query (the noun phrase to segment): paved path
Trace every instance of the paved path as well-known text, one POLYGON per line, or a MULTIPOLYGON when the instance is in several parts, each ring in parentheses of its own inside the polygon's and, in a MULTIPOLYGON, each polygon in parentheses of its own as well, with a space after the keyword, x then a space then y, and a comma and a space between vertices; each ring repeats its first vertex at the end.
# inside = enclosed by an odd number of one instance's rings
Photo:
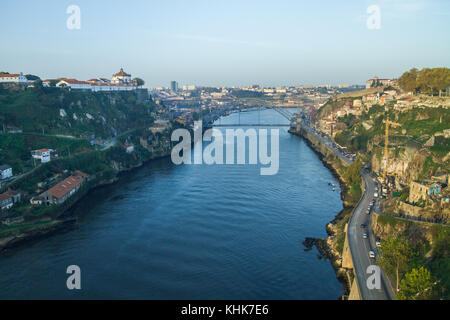
MULTIPOLYGON (((367 274, 367 268, 372 265, 376 264, 374 259, 369 259, 369 251, 377 252, 375 242, 376 240, 373 231, 370 227, 371 216, 367 214, 368 207, 374 196, 375 190, 377 186, 372 177, 367 172, 363 172, 362 177, 365 183, 365 191, 362 198, 356 207, 353 213, 348 226, 348 233, 349 247, 352 257, 354 268, 361 294, 363 300, 386 300, 395 299, 394 291, 384 272, 381 272, 381 290, 370 290, 367 286, 367 279, 370 275, 367 274), (363 239, 363 233, 368 233, 370 239, 363 239), (362 223, 368 225, 368 228, 361 228, 362 223)), ((328 137, 322 137, 313 129, 303 123, 303 128, 326 146, 348 164, 352 164, 354 162, 347 157, 338 149, 333 146, 333 141, 328 137)))

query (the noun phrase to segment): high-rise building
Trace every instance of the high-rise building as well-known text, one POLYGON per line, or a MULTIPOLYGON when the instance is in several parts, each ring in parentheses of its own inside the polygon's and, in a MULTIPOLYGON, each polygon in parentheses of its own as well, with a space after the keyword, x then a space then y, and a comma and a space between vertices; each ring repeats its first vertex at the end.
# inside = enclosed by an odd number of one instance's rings
POLYGON ((176 92, 178 91, 178 82, 174 81, 171 81, 170 86, 171 91, 176 92))

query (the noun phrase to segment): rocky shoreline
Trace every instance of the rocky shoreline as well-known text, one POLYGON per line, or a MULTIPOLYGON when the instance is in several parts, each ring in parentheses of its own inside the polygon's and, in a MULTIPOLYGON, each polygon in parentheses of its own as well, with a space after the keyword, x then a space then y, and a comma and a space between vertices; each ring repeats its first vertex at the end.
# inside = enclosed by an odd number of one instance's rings
POLYGON ((343 287, 344 295, 338 299, 345 299, 350 294, 351 284, 351 271, 348 270, 342 267, 342 253, 338 249, 337 233, 342 231, 338 230, 336 226, 337 222, 344 219, 346 212, 352 211, 354 207, 346 201, 344 195, 348 192, 349 188, 333 162, 327 160, 327 155, 314 145, 307 136, 305 136, 296 132, 290 132, 302 138, 305 142, 316 154, 324 165, 324 166, 328 168, 334 177, 339 183, 341 190, 341 197, 344 207, 335 217, 335 218, 326 225, 326 229, 328 237, 325 239, 307 238, 302 242, 306 249, 304 250, 310 250, 315 246, 319 252, 318 258, 329 260, 335 272, 337 278, 343 287))

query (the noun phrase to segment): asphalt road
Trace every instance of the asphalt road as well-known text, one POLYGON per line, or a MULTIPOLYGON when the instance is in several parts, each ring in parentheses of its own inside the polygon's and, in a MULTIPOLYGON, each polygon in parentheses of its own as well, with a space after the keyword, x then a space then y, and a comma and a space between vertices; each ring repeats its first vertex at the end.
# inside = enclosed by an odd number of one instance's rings
POLYGON ((349 245, 353 260, 356 275, 363 300, 388 300, 394 298, 393 290, 383 271, 381 269, 381 289, 369 289, 367 285, 367 280, 370 274, 367 274, 367 268, 372 265, 376 265, 376 261, 368 257, 371 250, 378 254, 372 229, 370 227, 370 223, 371 217, 367 213, 370 203, 374 198, 376 184, 373 179, 369 174, 364 172, 362 175, 365 182, 365 192, 362 199, 355 209, 348 227, 348 235, 349 245), (369 234, 369 239, 363 239, 363 233, 369 234), (369 228, 361 228, 361 224, 367 224, 369 228))
MULTIPOLYGON (((387 300, 394 299, 394 291, 384 272, 381 269, 381 290, 367 288, 367 279, 371 275, 367 273, 368 266, 376 265, 376 260, 368 258, 371 250, 378 254, 373 231, 370 226, 371 216, 366 214, 371 201, 374 199, 374 195, 377 184, 368 173, 363 172, 362 176, 365 182, 365 192, 361 200, 354 211, 348 227, 348 233, 349 247, 351 252, 357 279, 363 300, 387 300), (369 239, 363 239, 364 232, 369 235, 369 239), (361 228, 362 223, 368 225, 368 228, 361 228)), ((328 138, 319 136, 313 129, 306 125, 303 125, 303 128, 316 137, 320 141, 347 163, 351 164, 353 161, 347 157, 339 150, 333 147, 332 141, 328 138)), ((379 204, 377 199, 377 202, 374 208, 376 212, 379 204)))

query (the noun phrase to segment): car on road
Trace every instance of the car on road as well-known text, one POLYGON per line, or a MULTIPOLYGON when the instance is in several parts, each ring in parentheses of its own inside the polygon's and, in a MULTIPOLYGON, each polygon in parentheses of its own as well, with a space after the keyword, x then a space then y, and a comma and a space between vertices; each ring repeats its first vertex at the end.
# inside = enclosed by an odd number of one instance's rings
POLYGON ((365 233, 362 235, 363 239, 368 239, 368 235, 369 234, 365 233))
POLYGON ((368 226, 368 225, 364 223, 365 224, 361 224, 361 228, 367 228, 368 226))
POLYGON ((373 251, 369 251, 369 258, 371 259, 375 259, 376 255, 375 257, 375 252, 373 251))
POLYGON ((377 247, 381 247, 381 242, 378 238, 376 241, 376 245, 377 247))

